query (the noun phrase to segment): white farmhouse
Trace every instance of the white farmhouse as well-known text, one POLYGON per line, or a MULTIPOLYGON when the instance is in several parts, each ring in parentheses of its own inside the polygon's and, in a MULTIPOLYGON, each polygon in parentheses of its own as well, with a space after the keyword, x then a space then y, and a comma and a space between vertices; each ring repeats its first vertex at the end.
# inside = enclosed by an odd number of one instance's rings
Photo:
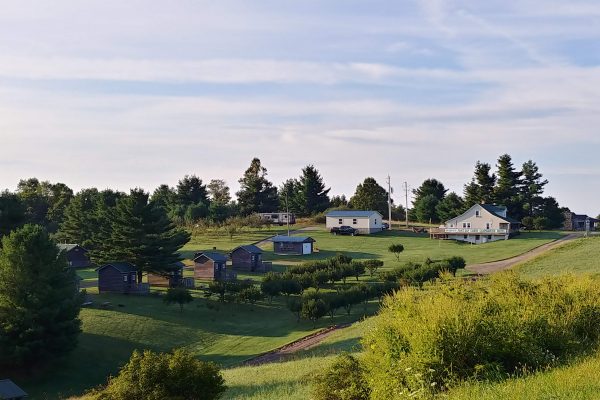
POLYGON ((520 222, 511 218, 507 215, 507 211, 506 207, 486 204, 476 204, 464 213, 448 221, 443 225, 438 228, 430 229, 430 238, 449 239, 468 242, 476 244, 500 240, 505 240, 518 233, 520 228, 520 222))
POLYGON ((326 214, 326 226, 329 230, 334 227, 347 226, 353 227, 363 234, 367 234, 382 231, 382 216, 379 212, 375 211, 347 210, 339 210, 337 211, 332 211, 326 214))

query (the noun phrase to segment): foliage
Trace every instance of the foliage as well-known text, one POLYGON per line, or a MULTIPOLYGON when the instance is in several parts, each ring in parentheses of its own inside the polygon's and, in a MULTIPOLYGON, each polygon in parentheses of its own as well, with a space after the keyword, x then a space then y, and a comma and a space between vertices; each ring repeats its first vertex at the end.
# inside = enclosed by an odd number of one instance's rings
POLYGON ((378 268, 382 267, 384 264, 384 262, 380 260, 373 259, 371 260, 367 260, 362 263, 364 264, 366 269, 368 270, 371 277, 377 272, 378 268))
POLYGON ((309 320, 313 322, 313 326, 315 325, 317 320, 326 315, 328 310, 326 303, 322 299, 318 298, 312 298, 302 302, 302 305, 300 313, 301 317, 309 320))
POLYGON ((338 356, 332 364, 324 371, 316 376, 313 382, 313 395, 315 400, 368 400, 370 392, 368 385, 367 380, 364 376, 365 372, 357 359, 351 355, 347 354, 343 354, 338 356))
POLYGON ((231 200, 230 190, 225 181, 221 179, 212 179, 207 186, 207 189, 210 196, 211 203, 217 203, 223 205, 228 204, 231 200))
POLYGON ((8 191, 4 191, 0 193, 0 238, 5 235, 9 234, 12 230, 21 226, 25 221, 25 208, 22 202, 18 196, 8 191))
POLYGON ((135 399, 158 400, 212 400, 220 398, 226 388, 225 383, 218 367, 214 364, 201 361, 181 349, 177 349, 170 353, 155 353, 149 350, 141 352, 134 351, 128 363, 121 368, 119 375, 110 379, 106 388, 95 395, 97 400, 131 400, 135 399))
POLYGON ((378 211, 383 215, 387 215, 388 205, 387 191, 377 183, 375 179, 371 177, 367 177, 363 183, 358 185, 352 198, 350 199, 349 204, 353 209, 378 211))
POLYGON ((0 251, 0 366, 32 365, 39 362, 43 362, 70 351, 76 346, 81 323, 78 318, 82 297, 76 290, 76 276, 72 269, 68 268, 66 259, 42 227, 35 225, 25 225, 2 238, 2 247, 0 251))
POLYGON ((456 281, 435 285, 425 290, 410 288, 397 292, 386 300, 372 330, 367 333, 363 343, 367 351, 365 363, 370 379, 373 399, 424 397, 466 379, 497 379, 554 366, 598 343, 600 332, 600 289, 592 279, 567 277, 526 283, 513 274, 504 273, 494 277, 489 281, 466 282, 456 281))
POLYGON ((312 165, 308 165, 302 169, 302 175, 297 179, 291 179, 285 182, 283 186, 279 198, 280 204, 285 204, 288 202, 289 208, 301 216, 310 216, 324 211, 329 207, 330 203, 328 195, 330 189, 326 189, 321 176, 316 168, 312 165))
POLYGON ((496 181, 496 175, 491 172, 491 167, 489 164, 476 161, 474 176, 469 184, 465 185, 464 190, 465 207, 470 207, 475 204, 486 203, 494 203, 494 188, 496 181))
POLYGON ((462 213, 465 208, 465 203, 462 198, 455 193, 451 192, 444 197, 436 206, 436 213, 439 221, 443 222, 449 220, 458 216, 462 213))
POLYGON ((73 191, 66 185, 62 183, 51 183, 47 181, 39 181, 36 177, 24 180, 20 180, 18 184, 16 193, 21 200, 25 208, 26 219, 28 223, 38 224, 44 226, 50 232, 55 232, 62 221, 65 209, 73 196, 73 191))
POLYGON ((243 177, 239 180, 240 186, 240 190, 236 193, 241 215, 248 215, 257 212, 271 212, 277 209, 279 204, 276 187, 274 187, 272 183, 266 179, 267 172, 266 168, 262 166, 259 158, 254 158, 251 163, 250 167, 246 170, 243 177))
POLYGON ((168 304, 168 305, 176 303, 180 305, 180 312, 182 312, 184 305, 193 301, 193 298, 190 291, 185 288, 178 287, 174 288, 169 288, 166 293, 163 299, 164 303, 168 304))
POLYGON ((521 193, 523 200, 523 209, 526 215, 532 217, 535 213, 537 208, 541 202, 541 196, 544 190, 544 187, 548 184, 548 180, 542 180, 543 175, 539 173, 539 169, 535 162, 529 160, 523 164, 521 173, 522 177, 521 182, 521 193))
POLYGON ((400 254, 404 251, 404 247, 402 244, 398 243, 396 244, 392 244, 388 247, 388 251, 392 253, 396 258, 398 262, 400 259, 400 254))
POLYGON ((521 195, 519 192, 521 185, 521 172, 515 170, 513 165, 511 156, 507 154, 503 154, 498 158, 497 165, 497 180, 494 189, 494 198, 496 203, 507 207, 508 215, 518 220, 522 219, 523 213, 523 207, 521 195))

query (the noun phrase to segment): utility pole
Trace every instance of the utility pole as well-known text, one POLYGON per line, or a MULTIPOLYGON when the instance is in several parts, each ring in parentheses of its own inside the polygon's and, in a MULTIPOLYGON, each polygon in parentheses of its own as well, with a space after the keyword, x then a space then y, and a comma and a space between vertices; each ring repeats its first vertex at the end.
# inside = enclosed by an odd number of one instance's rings
POLYGON ((389 175, 388 176, 388 215, 389 219, 390 229, 392 229, 392 201, 391 197, 392 191, 393 190, 391 186, 391 179, 389 175))
POLYGON ((407 229, 409 225, 408 220, 408 186, 406 181, 404 182, 405 198, 405 219, 406 227, 407 229))
POLYGON ((288 192, 286 188, 285 199, 286 197, 286 211, 287 229, 287 235, 289 238, 290 234, 290 229, 289 224, 290 216, 289 211, 288 192))

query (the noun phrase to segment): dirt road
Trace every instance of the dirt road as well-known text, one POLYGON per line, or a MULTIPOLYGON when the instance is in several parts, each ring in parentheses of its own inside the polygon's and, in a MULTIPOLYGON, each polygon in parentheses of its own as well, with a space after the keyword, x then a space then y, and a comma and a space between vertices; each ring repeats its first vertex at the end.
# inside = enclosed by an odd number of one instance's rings
POLYGON ((562 245, 568 241, 576 238, 581 237, 581 233, 572 233, 554 241, 540 246, 520 255, 508 259, 485 263, 475 264, 467 266, 465 269, 471 272, 479 274, 488 274, 510 268, 515 265, 531 259, 549 250, 562 245))
POLYGON ((280 361, 286 357, 299 351, 309 349, 317 345, 327 337, 336 331, 350 326, 352 324, 342 324, 336 325, 324 329, 274 350, 246 361, 242 364, 253 366, 280 361))

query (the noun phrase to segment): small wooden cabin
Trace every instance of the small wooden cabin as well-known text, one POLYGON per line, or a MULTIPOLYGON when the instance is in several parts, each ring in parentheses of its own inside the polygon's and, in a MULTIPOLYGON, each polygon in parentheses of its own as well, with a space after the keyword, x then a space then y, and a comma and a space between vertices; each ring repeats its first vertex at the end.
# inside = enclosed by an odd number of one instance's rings
POLYGON ((98 276, 98 287, 99 293, 107 292, 128 294, 129 293, 149 293, 149 285, 146 283, 137 283, 137 269, 133 264, 126 262, 113 262, 97 268, 98 276))
POLYGON ((313 238, 305 236, 285 236, 281 235, 270 238, 274 245, 273 249, 275 254, 282 255, 305 255, 312 254, 314 249, 313 245, 315 241, 313 238))
POLYGON ((194 257, 194 275, 195 279, 216 280, 232 280, 236 279, 236 274, 227 270, 227 258, 224 254, 214 251, 208 251, 206 252, 197 252, 194 257))
POLYGON ((272 263, 263 261, 262 258, 263 250, 254 245, 242 245, 231 251, 230 256, 232 264, 232 269, 253 272, 266 272, 271 271, 272 263))
POLYGON ((92 266, 92 264, 87 254, 89 251, 77 244, 57 244, 59 249, 65 252, 66 256, 68 262, 70 267, 77 268, 88 268, 92 266))
POLYGON ((185 265, 180 261, 173 264, 172 268, 169 272, 164 275, 152 273, 148 273, 147 278, 148 282, 150 286, 167 287, 178 287, 183 286, 183 272, 185 265))
POLYGON ((9 379, 2 379, 0 382, 0 399, 5 400, 19 400, 26 399, 29 395, 13 382, 9 379))

